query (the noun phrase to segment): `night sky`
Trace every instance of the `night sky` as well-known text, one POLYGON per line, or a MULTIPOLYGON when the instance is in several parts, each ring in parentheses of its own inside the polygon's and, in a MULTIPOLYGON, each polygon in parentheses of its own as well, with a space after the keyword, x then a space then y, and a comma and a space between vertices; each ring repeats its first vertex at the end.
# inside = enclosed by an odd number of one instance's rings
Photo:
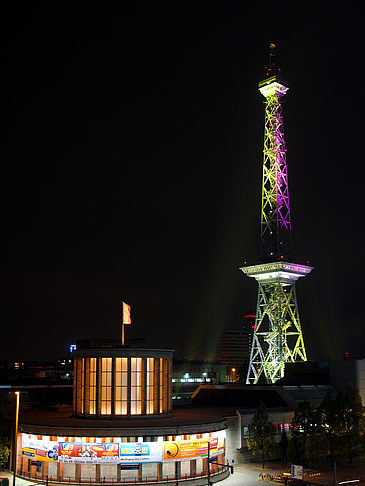
POLYGON ((10 149, 2 159, 2 238, 5 243, 2 284, 2 342, 0 359, 55 359, 66 355, 69 344, 86 337, 120 337, 120 296, 132 306, 133 323, 126 331, 127 337, 145 337, 148 344, 176 349, 176 355, 199 359, 213 359, 222 329, 241 329, 244 314, 255 312, 257 284, 239 270, 244 260, 254 265, 259 255, 259 238, 264 109, 257 83, 263 77, 271 41, 277 44, 277 60, 291 89, 283 99, 294 248, 297 263, 309 262, 316 269, 297 285, 298 302, 307 353, 310 359, 341 359, 346 351, 355 359, 365 354, 364 278, 365 274, 364 185, 364 13, 363 2, 318 2, 241 2, 151 3, 148 9, 137 3, 101 2, 95 10, 90 3, 73 2, 69 8, 59 2, 18 4, 17 8, 2 15, 3 91, 3 141, 10 149))

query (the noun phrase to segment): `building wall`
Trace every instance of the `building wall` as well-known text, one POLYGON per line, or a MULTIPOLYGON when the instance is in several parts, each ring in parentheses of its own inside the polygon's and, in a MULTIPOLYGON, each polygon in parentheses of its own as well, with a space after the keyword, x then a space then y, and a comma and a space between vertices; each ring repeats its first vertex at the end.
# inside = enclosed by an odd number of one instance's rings
POLYGON ((239 450, 241 447, 241 418, 239 414, 227 417, 226 418, 227 425, 226 434, 226 458, 229 462, 231 464, 239 462, 240 457, 239 450))
POLYGON ((354 386, 358 388, 362 401, 363 405, 365 405, 365 359, 361 360, 351 360, 329 361, 328 366, 329 364, 330 381, 333 386, 338 390, 346 387, 347 384, 351 382, 354 386))
POLYGON ((171 382, 172 368, 172 352, 161 350, 137 349, 122 349, 85 349, 75 352, 74 369, 74 390, 73 409, 74 415, 84 417, 111 417, 172 415, 172 386, 171 382))
MULTIPOLYGON (((246 439, 248 435, 248 426, 257 410, 241 410, 239 411, 241 418, 241 430, 240 430, 242 441, 241 450, 239 454, 239 462, 243 463, 252 462, 260 462, 261 460, 259 456, 254 456, 251 451, 247 447, 247 443, 246 439)), ((293 410, 288 410, 272 409, 268 408, 267 411, 268 415, 268 419, 275 427, 276 436, 275 440, 278 445, 283 429, 290 436, 290 432, 289 425, 293 417, 293 410)), ((280 448, 276 447, 276 459, 280 459, 280 448)))
POLYGON ((221 338, 221 354, 220 358, 222 363, 226 364, 228 366, 237 368, 244 363, 249 361, 250 343, 250 334, 247 330, 243 329, 238 331, 234 330, 223 332, 221 338))
MULTIPOLYGON (((134 436, 125 438, 101 437, 96 438, 92 437, 74 437, 72 442, 68 442, 69 437, 48 436, 25 434, 19 434, 18 438, 20 454, 17 465, 18 475, 37 480, 43 480, 48 476, 49 481, 66 482, 71 481, 92 483, 101 481, 132 482, 143 480, 154 482, 162 479, 181 480, 207 475, 207 457, 197 457, 205 452, 202 447, 210 440, 212 457, 217 455, 218 463, 224 464, 225 460, 226 433, 221 430, 209 433, 178 436, 162 436, 151 442, 143 442, 143 437, 138 438, 134 436), (96 451, 103 445, 104 456, 93 456, 93 443, 96 451), (148 455, 143 457, 146 462, 141 461, 144 445, 149 445, 148 455), (114 450, 118 451, 117 456, 110 457, 109 451, 114 451, 113 443, 121 444, 114 450), (176 456, 168 457, 167 451, 176 450, 180 453, 176 456), (184 455, 192 450, 196 451, 189 460, 184 455), (122 469, 122 465, 138 467, 133 469, 122 469), (102 462, 112 459, 116 463, 106 464, 102 462), (127 443, 134 452, 130 456, 127 443)), ((223 472, 223 468, 211 463, 211 474, 223 472)))

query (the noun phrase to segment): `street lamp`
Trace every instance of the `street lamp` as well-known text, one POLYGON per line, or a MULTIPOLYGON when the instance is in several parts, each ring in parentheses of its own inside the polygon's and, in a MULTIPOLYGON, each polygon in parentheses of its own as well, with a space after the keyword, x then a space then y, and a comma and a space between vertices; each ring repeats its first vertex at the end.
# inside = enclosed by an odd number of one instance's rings
POLYGON ((210 437, 208 437, 207 450, 207 464, 208 464, 207 468, 207 472, 208 486, 211 486, 210 475, 210 437))
POLYGON ((15 424, 14 436, 13 451, 13 455, 12 459, 13 465, 13 486, 15 486, 16 474, 16 469, 17 449, 17 444, 18 428, 19 408, 20 396, 20 392, 16 390, 15 394, 16 398, 16 403, 15 424))

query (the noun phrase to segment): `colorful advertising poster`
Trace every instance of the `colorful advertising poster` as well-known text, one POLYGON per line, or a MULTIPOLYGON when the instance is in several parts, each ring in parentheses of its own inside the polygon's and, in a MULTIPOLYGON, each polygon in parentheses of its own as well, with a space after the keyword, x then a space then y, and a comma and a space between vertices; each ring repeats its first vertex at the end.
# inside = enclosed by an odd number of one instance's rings
MULTIPOLYGON (((207 457, 208 453, 208 439, 196 439, 189 441, 177 441, 173 442, 171 441, 163 443, 163 461, 177 461, 202 457, 207 457)), ((214 457, 224 452, 224 435, 219 433, 216 437, 212 437, 209 439, 210 443, 210 457, 214 457)))
POLYGON ((29 438, 29 435, 22 434, 22 456, 30 459, 34 461, 58 462, 58 442, 53 441, 39 440, 35 438, 29 438))
POLYGON ((142 443, 136 442, 138 443, 124 443, 120 444, 120 462, 123 464, 133 463, 150 462, 161 462, 162 460, 163 442, 154 442, 142 443))
POLYGON ((119 443, 83 443, 59 442, 58 455, 58 461, 64 463, 119 463, 119 443))

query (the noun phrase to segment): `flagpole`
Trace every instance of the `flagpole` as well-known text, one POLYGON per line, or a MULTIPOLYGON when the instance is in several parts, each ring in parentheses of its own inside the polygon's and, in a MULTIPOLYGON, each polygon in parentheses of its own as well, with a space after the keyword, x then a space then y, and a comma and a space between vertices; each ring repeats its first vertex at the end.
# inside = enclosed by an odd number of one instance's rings
POLYGON ((121 344, 124 348, 125 344, 125 327, 124 329, 125 324, 131 324, 131 307, 122 300, 121 301, 121 344))
POLYGON ((123 310, 123 302, 121 299, 121 345, 124 346, 124 327, 123 310))

